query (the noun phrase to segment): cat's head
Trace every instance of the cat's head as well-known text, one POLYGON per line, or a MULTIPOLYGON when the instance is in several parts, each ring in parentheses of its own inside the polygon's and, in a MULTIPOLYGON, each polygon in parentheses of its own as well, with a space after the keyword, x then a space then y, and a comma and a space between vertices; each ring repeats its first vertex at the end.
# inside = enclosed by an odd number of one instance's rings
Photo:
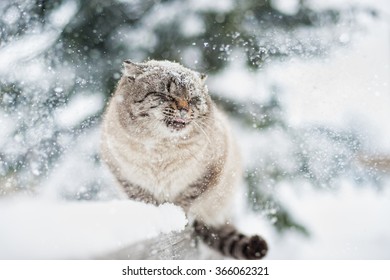
POLYGON ((177 63, 166 61, 156 61, 152 60, 145 63, 135 63, 128 60, 124 62, 124 72, 121 80, 119 84, 115 99, 118 104, 121 124, 126 127, 137 131, 140 135, 161 136, 166 137, 189 134, 195 131, 202 130, 207 125, 209 116, 211 109, 211 100, 208 94, 205 82, 206 76, 195 71, 186 68, 177 63))

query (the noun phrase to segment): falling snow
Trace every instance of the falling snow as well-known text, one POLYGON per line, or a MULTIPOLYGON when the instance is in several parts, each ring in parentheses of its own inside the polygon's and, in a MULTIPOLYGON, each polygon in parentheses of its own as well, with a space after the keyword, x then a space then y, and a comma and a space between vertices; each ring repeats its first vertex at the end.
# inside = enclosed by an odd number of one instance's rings
POLYGON ((113 1, 113 7, 107 7, 103 0, 91 5, 72 0, 60 1, 47 5, 45 15, 35 1, 0 1, 0 259, 15 258, 90 258, 172 231, 182 231, 187 222, 181 209, 172 205, 153 206, 124 200, 111 174, 100 161, 99 146, 101 116, 122 70, 122 60, 129 59, 140 62, 147 59, 174 60, 208 75, 207 84, 214 100, 228 113, 242 153, 245 172, 242 191, 235 204, 235 213, 239 226, 243 231, 263 234, 270 244, 269 259, 389 259, 390 226, 383 222, 389 212, 390 156, 389 33, 388 18, 390 7, 386 0, 304 1, 271 0, 269 6, 247 9, 252 1, 129 1, 113 1), (310 15, 299 7, 305 1, 310 15), (108 20, 107 16, 122 18, 120 22, 108 20))

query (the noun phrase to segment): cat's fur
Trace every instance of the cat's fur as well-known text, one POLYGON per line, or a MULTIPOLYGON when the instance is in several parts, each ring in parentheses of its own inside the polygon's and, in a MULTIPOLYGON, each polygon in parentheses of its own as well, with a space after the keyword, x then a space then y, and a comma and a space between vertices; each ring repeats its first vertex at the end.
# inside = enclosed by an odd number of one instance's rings
POLYGON ((209 245, 225 255, 241 259, 258 259, 263 257, 267 250, 267 245, 263 239, 257 236, 248 237, 239 233, 230 224, 230 213, 232 200, 237 182, 241 175, 240 162, 236 146, 232 138, 226 118, 214 104, 209 95, 205 83, 205 76, 173 62, 152 60, 145 63, 124 62, 124 73, 110 102, 103 121, 102 144, 102 156, 120 183, 129 198, 158 205, 167 201, 183 207, 189 217, 193 217, 195 232, 209 245))

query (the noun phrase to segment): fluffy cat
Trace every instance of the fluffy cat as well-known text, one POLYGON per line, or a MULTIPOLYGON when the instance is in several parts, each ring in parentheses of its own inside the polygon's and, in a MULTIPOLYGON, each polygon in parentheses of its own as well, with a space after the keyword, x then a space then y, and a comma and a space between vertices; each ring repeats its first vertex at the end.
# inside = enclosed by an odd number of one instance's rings
POLYGON ((157 205, 168 202, 181 206, 189 217, 193 218, 195 232, 204 242, 224 255, 239 259, 260 259, 267 253, 267 243, 257 235, 249 237, 240 233, 231 225, 230 216, 231 204, 237 182, 241 175, 240 162, 236 145, 232 138, 226 118, 209 97, 205 81, 205 76, 173 62, 152 60, 144 63, 134 63, 127 60, 124 64, 124 73, 110 102, 103 121, 102 144, 102 157, 118 180, 129 198, 157 205))

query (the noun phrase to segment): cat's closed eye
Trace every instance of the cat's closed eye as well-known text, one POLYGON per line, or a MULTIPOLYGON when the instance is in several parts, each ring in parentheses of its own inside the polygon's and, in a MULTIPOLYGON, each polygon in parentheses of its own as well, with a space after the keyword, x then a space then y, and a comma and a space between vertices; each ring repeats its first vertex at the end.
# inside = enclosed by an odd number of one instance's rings
POLYGON ((201 102, 201 98, 197 96, 196 96, 192 98, 191 98, 189 102, 189 104, 195 106, 200 104, 201 102))
POLYGON ((164 93, 160 92, 154 92, 154 94, 160 101, 165 102, 170 102, 175 100, 170 96, 164 93))

